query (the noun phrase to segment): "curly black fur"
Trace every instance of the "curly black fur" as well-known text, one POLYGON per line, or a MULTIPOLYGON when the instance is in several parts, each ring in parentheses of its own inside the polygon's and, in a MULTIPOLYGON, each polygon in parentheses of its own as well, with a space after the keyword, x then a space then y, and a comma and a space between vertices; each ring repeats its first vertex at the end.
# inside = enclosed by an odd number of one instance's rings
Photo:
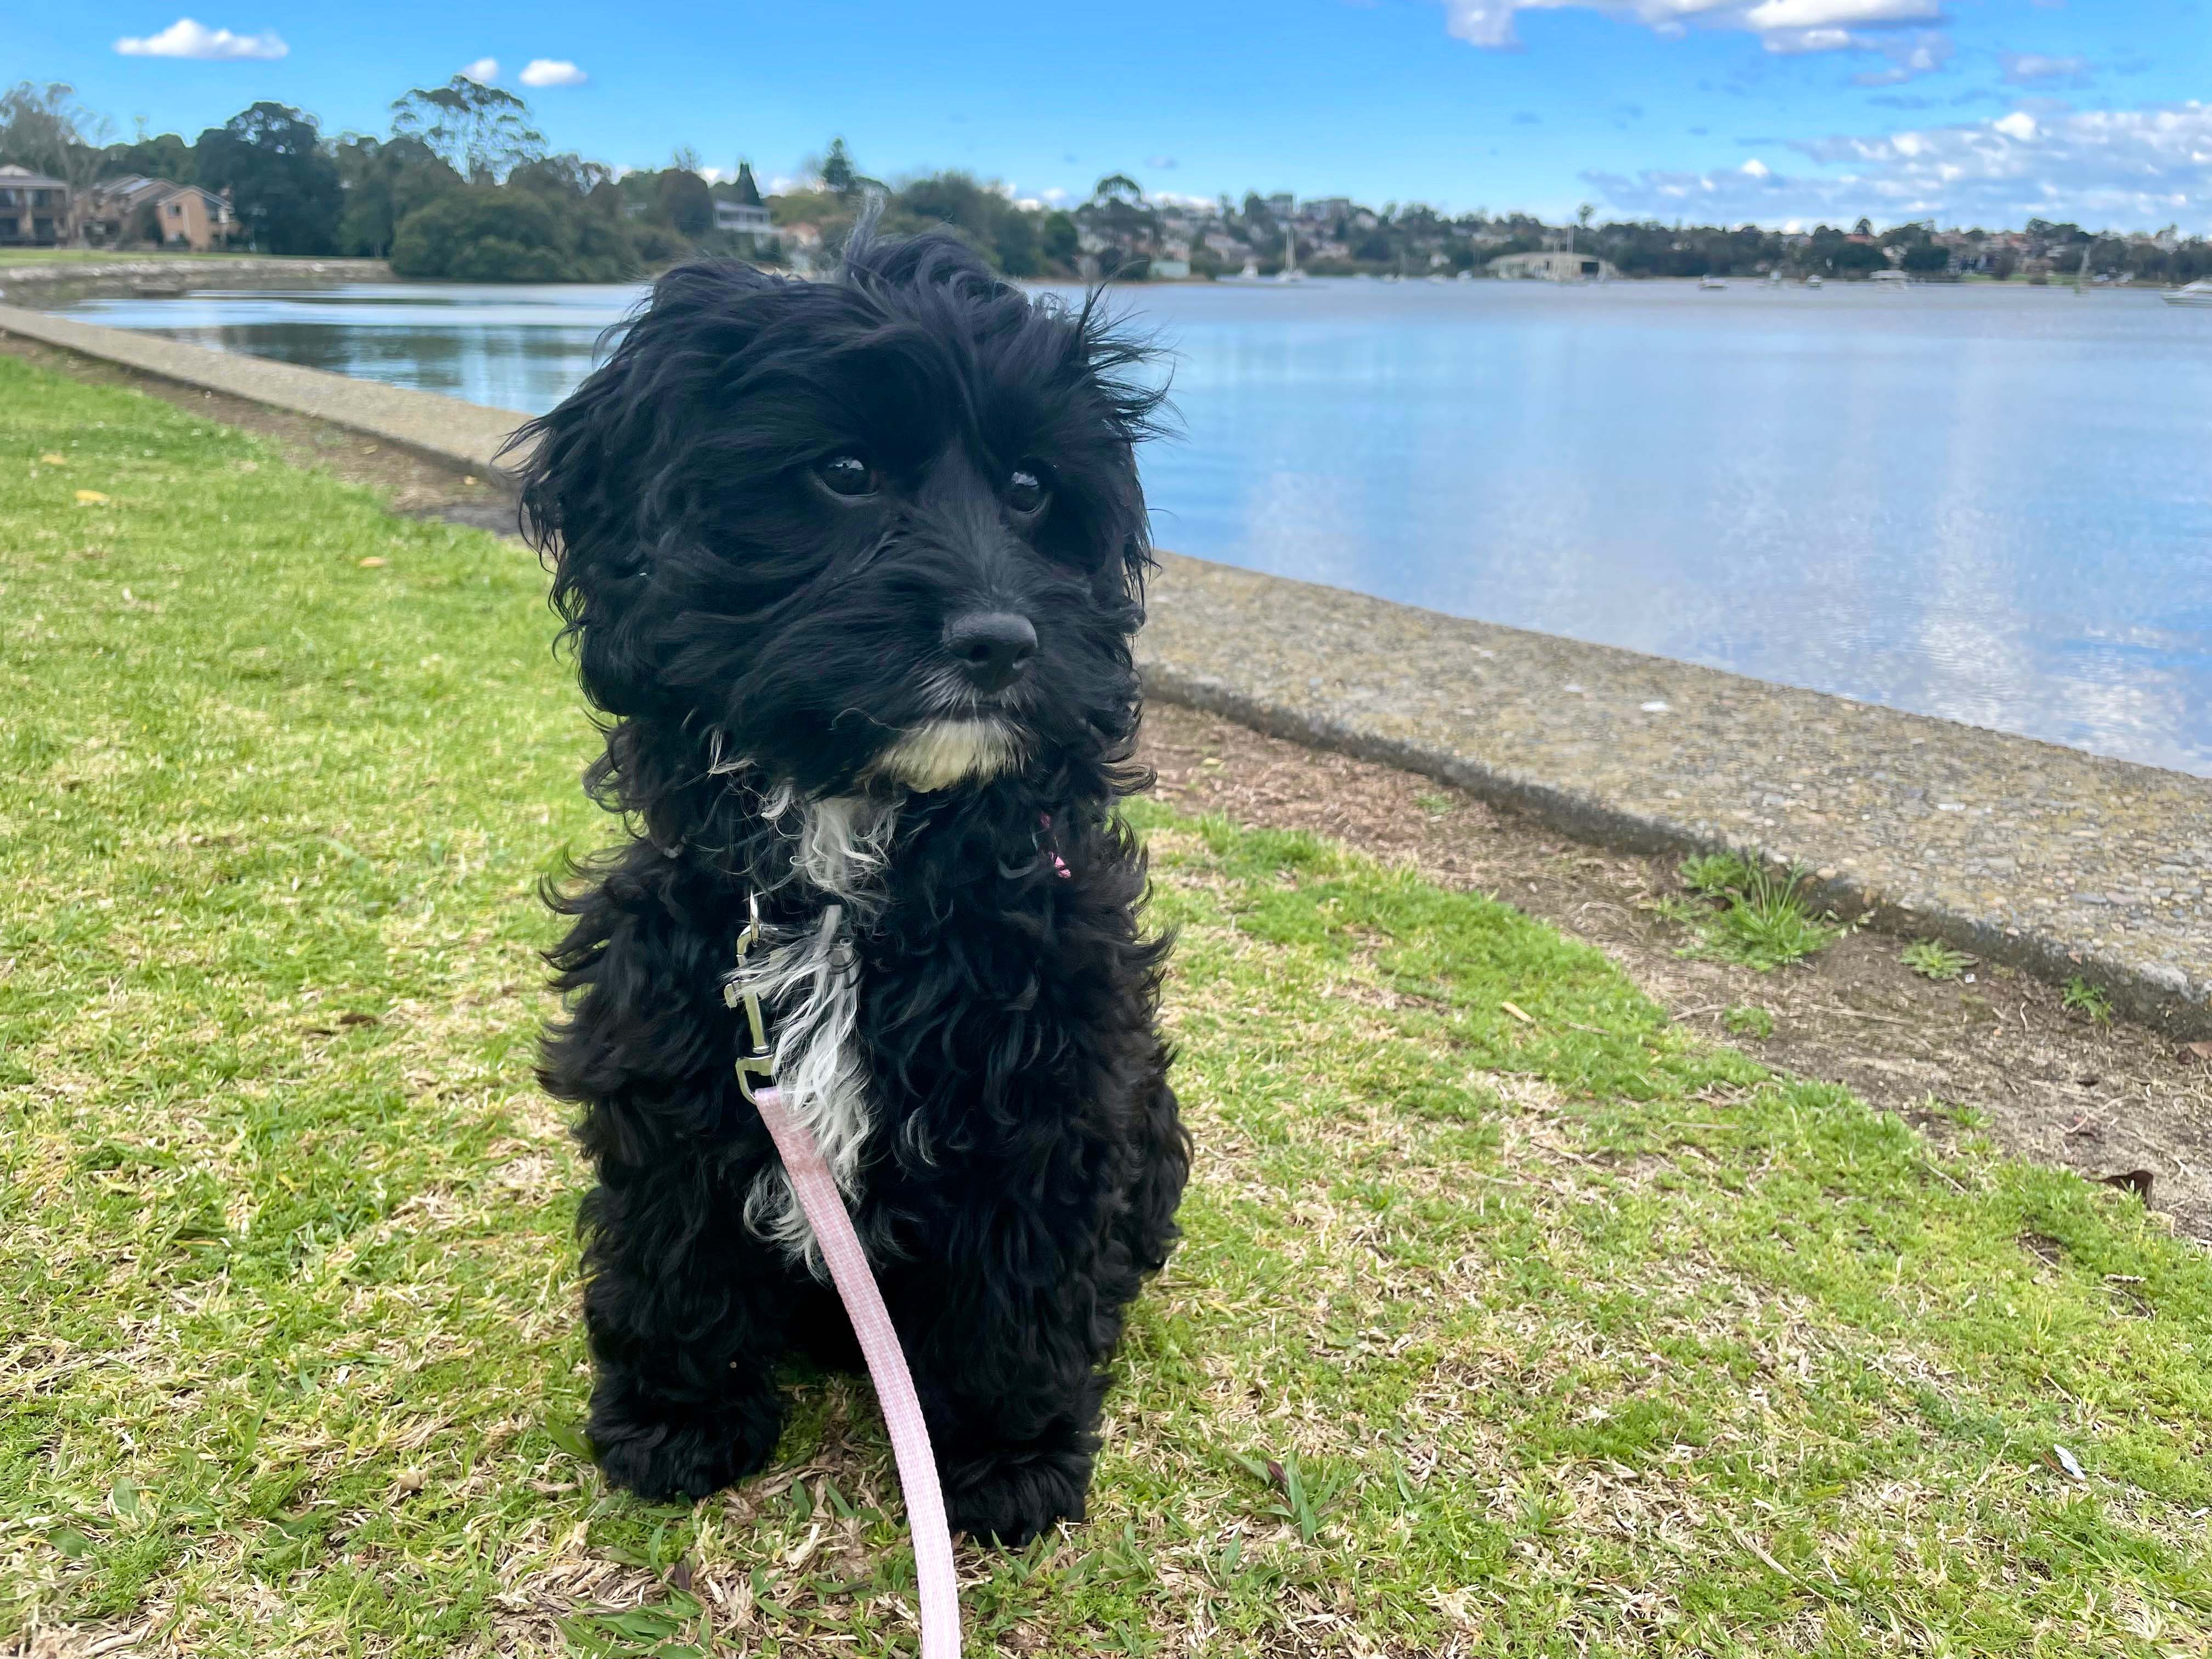
POLYGON ((915 1376, 957 1528, 1013 1544, 1084 1510, 1108 1364, 1141 1279, 1166 1259, 1189 1160, 1154 1016, 1165 941, 1139 935, 1144 863, 1114 804, 1145 781, 1131 760, 1139 702, 1131 649, 1151 554, 1133 446, 1149 433, 1158 396, 1128 378, 1146 354, 1095 308, 1066 309, 999 283, 950 237, 878 240, 862 231, 835 282, 781 281, 738 264, 696 264, 669 272, 605 366, 525 434, 524 506, 607 739, 586 785, 642 832, 553 901, 574 922, 552 957, 568 1008, 544 1043, 545 1086, 585 1109, 579 1133, 599 1178, 584 1208, 586 1322, 597 1369, 589 1433, 610 1478, 646 1497, 703 1496, 760 1468, 779 1438, 778 1364, 793 1346, 842 1366, 856 1361, 841 1308, 805 1257, 746 1222, 747 1198, 776 1191, 773 1146, 732 1074, 742 1027, 721 996, 751 894, 778 940, 806 939, 834 901, 857 1014, 851 1047, 864 1085, 866 1141, 848 1194, 915 1376), (1005 752, 947 787, 902 781, 896 745, 949 722, 982 722, 1005 752), (975 685, 946 639, 951 624, 976 613, 1028 619, 1036 650, 1009 685, 975 685), (830 811, 892 816, 881 868, 846 879, 802 856, 800 838, 830 811), (867 469, 867 493, 833 489, 823 464, 848 455, 867 469), (1021 470, 1050 492, 1042 507, 1009 480, 1021 470))

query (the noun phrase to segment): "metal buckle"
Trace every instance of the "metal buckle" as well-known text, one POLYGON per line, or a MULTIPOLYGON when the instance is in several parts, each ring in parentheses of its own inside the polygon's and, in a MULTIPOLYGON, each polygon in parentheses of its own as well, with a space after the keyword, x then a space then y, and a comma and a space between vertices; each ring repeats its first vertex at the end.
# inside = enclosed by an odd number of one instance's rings
MULTIPOLYGON (((744 1008, 749 1030, 750 1048, 738 1054, 734 1065, 740 1091, 748 1103, 756 1103, 755 1078, 773 1085, 774 1066, 757 991, 741 990, 734 980, 725 987, 726 1006, 744 1008)), ((741 965, 751 947, 761 941, 762 930, 757 894, 748 892, 749 921, 736 940, 736 958, 741 965)))

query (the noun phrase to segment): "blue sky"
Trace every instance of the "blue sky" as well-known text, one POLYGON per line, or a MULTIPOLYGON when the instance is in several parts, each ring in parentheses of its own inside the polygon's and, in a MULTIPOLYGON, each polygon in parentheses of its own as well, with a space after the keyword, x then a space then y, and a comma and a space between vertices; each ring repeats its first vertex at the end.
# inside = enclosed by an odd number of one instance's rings
POLYGON ((836 133, 879 177, 953 165, 1006 180, 1021 197, 1080 198, 1103 172, 1126 170, 1153 191, 1204 197, 1251 188, 1563 216, 1586 199, 1605 214, 1778 224, 1841 216, 2016 224, 2033 212, 2091 223, 2212 232, 2212 34, 2208 0, 1284 0, 1267 7, 1195 0, 1120 0, 1115 7, 922 6, 870 0, 740 0, 685 9, 561 0, 477 3, 273 0, 96 0, 11 21, 8 74, 69 82, 127 137, 137 122, 191 135, 264 97, 302 106, 333 131, 384 131, 392 96, 475 64, 527 98, 553 144, 623 166, 659 166, 681 144, 723 169, 748 156, 764 179, 792 175, 836 133))

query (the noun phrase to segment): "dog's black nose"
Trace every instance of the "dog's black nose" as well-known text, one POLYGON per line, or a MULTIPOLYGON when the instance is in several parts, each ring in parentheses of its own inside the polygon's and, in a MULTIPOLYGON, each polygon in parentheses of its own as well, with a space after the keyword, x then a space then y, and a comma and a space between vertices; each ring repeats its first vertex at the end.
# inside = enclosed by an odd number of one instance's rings
POLYGON ((957 617, 946 625, 943 635, 945 645, 975 690, 994 692, 1007 686, 1024 671, 1037 650, 1037 635, 1028 618, 1009 612, 976 612, 957 617))

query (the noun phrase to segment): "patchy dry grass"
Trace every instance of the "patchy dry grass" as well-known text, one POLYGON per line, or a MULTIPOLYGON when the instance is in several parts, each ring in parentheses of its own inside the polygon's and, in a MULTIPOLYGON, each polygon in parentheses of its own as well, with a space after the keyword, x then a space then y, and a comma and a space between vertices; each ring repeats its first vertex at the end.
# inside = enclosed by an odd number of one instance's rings
MULTIPOLYGON (((611 1497, 577 1453, 583 1374, 568 1231, 580 1171, 530 1079, 539 872, 605 833, 573 786, 588 732, 546 640, 535 567, 489 536, 389 519, 367 494, 283 466, 252 441, 125 392, 74 386, 0 360, 0 537, 10 884, 0 939, 0 1644, 41 1654, 909 1652, 911 1559, 872 1404, 854 1383, 810 1379, 772 1474, 695 1509, 611 1497)), ((1482 896, 1451 893, 1303 836, 1243 831, 1146 806, 1163 921, 1182 930, 1170 1008, 1199 1157, 1183 1250, 1136 1315, 1090 1522, 1019 1554, 961 1553, 975 1650, 1055 1654, 2202 1653, 2209 1648, 2212 1269, 2120 1194, 2001 1158, 1977 1139, 1939 1157, 1899 1121, 1681 1033, 1598 955, 1482 896)))

